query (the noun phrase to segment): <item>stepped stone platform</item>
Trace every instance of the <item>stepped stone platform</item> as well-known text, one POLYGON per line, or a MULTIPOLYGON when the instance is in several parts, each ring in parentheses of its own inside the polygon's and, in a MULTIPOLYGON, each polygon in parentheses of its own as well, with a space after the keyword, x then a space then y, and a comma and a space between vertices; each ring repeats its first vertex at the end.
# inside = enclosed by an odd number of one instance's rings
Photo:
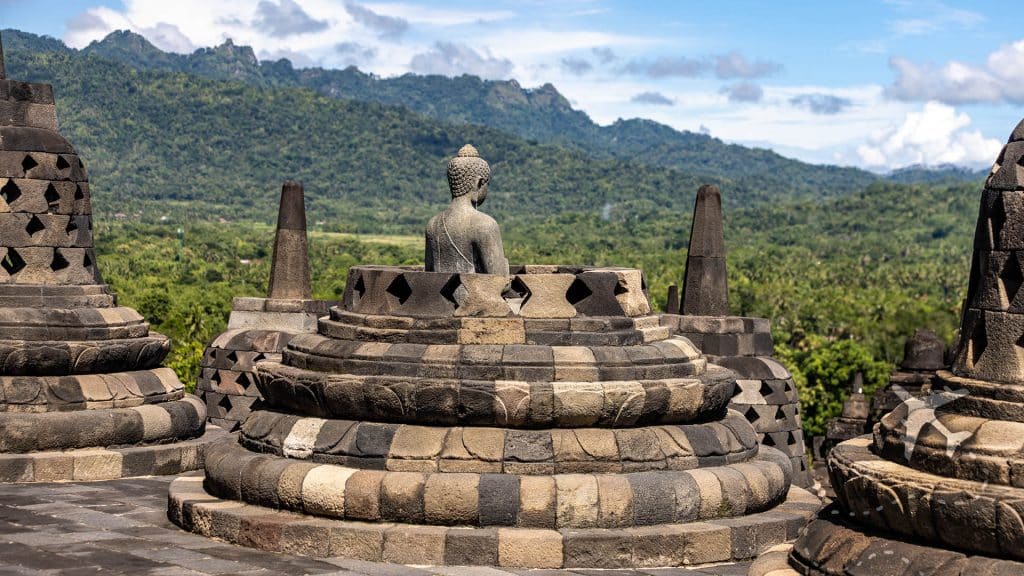
MULTIPOLYGON (((18 575, 129 574, 133 576, 276 575, 297 574, 336 576, 524 576, 594 576, 594 570, 528 570, 475 567, 433 567, 362 561, 337 557, 313 558, 297 555, 286 550, 274 551, 256 550, 182 531, 167 519, 166 506, 169 477, 149 477, 100 482, 75 482, 27 485, 0 485, 0 573, 18 575)), ((746 563, 724 563, 696 568, 642 568, 600 572, 609 576, 736 576, 747 573, 746 563)))
POLYGON ((160 367, 171 346, 168 338, 150 331, 143 317, 130 308, 119 306, 115 295, 103 284, 93 248, 91 208, 87 173, 79 156, 57 129, 53 91, 49 85, 25 83, 0 77, 0 198, 0 482, 110 479, 128 475, 174 474, 202 466, 202 444, 220 435, 220 430, 205 431, 205 410, 199 399, 185 393, 183 385, 170 369, 160 367))
POLYGON ((818 509, 818 499, 792 485, 792 460, 778 449, 758 444, 755 431, 744 416, 727 408, 735 387, 735 374, 709 362, 687 338, 673 335, 651 311, 642 272, 634 269, 512 265, 510 275, 432 272, 412 267, 360 266, 351 268, 343 303, 319 321, 318 333, 291 337, 279 360, 256 363, 257 384, 265 400, 243 424, 239 435, 217 443, 207 454, 204 477, 180 478, 171 485, 168 517, 187 530, 255 548, 409 564, 493 566, 524 568, 608 568, 694 565, 749 559, 770 546, 793 538, 818 509))
POLYGON ((297 182, 286 182, 282 188, 270 279, 267 298, 240 297, 234 299, 226 331, 213 339, 204 352, 197 389, 206 406, 210 423, 230 432, 236 431, 249 415, 253 405, 261 396, 255 381, 255 364, 263 360, 280 360, 283 348, 295 334, 317 331, 317 319, 326 315, 333 302, 312 299, 303 186, 297 182))
POLYGON ((677 301, 678 292, 670 286, 668 313, 661 316, 661 324, 676 334, 687 338, 715 364, 729 368, 737 375, 735 394, 730 403, 730 408, 744 415, 758 433, 758 443, 781 450, 791 459, 794 484, 804 487, 812 486, 813 480, 809 469, 800 417, 798 392, 790 373, 775 359, 769 319, 729 316, 726 262, 720 191, 717 186, 707 185, 698 190, 695 206, 681 303, 677 301))
MULTIPOLYGON (((789 573, 836 575, 858 573, 885 575, 934 574, 1024 574, 1024 521, 1020 512, 1024 496, 1021 455, 1024 450, 1024 357, 1021 352, 1024 317, 1017 302, 1021 285, 1018 258, 1024 250, 1024 174, 1020 162, 1024 154, 1024 120, 1016 128, 993 167, 982 196, 974 245, 974 254, 959 343, 951 370, 939 370, 931 382, 931 392, 919 398, 910 398, 880 420, 873 433, 840 444, 830 452, 828 466, 838 508, 824 511, 794 545, 788 557, 789 573)), ((782 552, 779 548, 751 569, 756 575, 772 568, 779 574, 787 572, 778 562, 782 552)))

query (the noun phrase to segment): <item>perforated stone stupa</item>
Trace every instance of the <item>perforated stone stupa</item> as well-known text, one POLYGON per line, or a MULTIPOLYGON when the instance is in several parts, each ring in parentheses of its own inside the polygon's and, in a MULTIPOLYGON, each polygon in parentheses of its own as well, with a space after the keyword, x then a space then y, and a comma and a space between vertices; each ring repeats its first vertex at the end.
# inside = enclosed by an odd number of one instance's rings
MULTIPOLYGON (((829 470, 838 505, 825 511, 794 545, 788 563, 802 574, 849 574, 902 575, 931 574, 1024 574, 1024 363, 1022 349, 1024 310, 1021 305, 1019 262, 1024 253, 1024 121, 1020 122, 996 162, 982 194, 968 292, 962 317, 961 335, 952 370, 937 372, 930 394, 906 402, 880 420, 872 436, 865 436, 839 444, 829 455, 829 470)), ((756 574, 779 568, 786 556, 780 549, 758 564, 756 574)))
POLYGON ((760 443, 779 449, 789 457, 794 471, 794 483, 799 486, 810 486, 813 482, 809 471, 799 411, 799 398, 797 389, 788 370, 773 358, 774 350, 769 319, 730 316, 726 272, 726 255, 720 191, 717 186, 707 185, 699 188, 696 200, 681 304, 672 301, 677 297, 675 291, 669 291, 669 313, 662 315, 661 322, 675 333, 691 340, 711 361, 734 371, 738 377, 735 394, 729 406, 745 416, 757 432, 760 443), (671 310, 681 310, 681 314, 672 314, 671 310))
POLYGON ((661 566, 707 563, 749 558, 769 546, 795 536, 817 509, 817 499, 791 484, 791 460, 777 449, 759 445, 753 428, 741 414, 726 408, 735 387, 734 373, 709 363, 687 338, 672 335, 651 312, 642 273, 636 269, 557 266, 511 266, 510 275, 427 271, 415 267, 360 266, 350 269, 343 302, 319 322, 318 333, 293 336, 278 362, 262 360, 256 367, 264 403, 245 421, 239 437, 216 443, 206 461, 205 478, 184 477, 171 484, 169 518, 190 531, 262 549, 426 565, 484 565, 531 568, 661 566))
POLYGON ((160 366, 169 349, 168 338, 152 332, 137 311, 117 305, 116 298, 102 282, 93 247, 89 183, 83 162, 58 130, 52 86, 11 81, 0 74, 0 481, 13 482, 108 479, 134 475, 175 474, 202 466, 202 442, 217 434, 212 431, 204 435, 206 411, 198 398, 187 394, 172 370, 160 366))
POLYGON ((250 414, 252 406, 261 396, 255 380, 255 364, 262 360, 280 361, 283 348, 294 334, 316 331, 318 318, 326 315, 331 302, 312 299, 303 185, 297 182, 286 182, 282 188, 270 279, 267 298, 234 298, 226 331, 215 338, 205 350, 201 363, 201 371, 197 388, 206 405, 210 422, 228 431, 235 431, 250 414))

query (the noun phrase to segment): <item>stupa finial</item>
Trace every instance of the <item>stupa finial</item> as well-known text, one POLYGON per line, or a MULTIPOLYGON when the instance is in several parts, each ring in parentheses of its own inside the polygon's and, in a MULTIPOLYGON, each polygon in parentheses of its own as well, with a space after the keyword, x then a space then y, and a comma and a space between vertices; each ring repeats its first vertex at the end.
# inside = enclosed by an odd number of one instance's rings
POLYGON ((725 316, 729 314, 724 239, 720 189, 714 185, 704 185, 698 190, 693 217, 686 271, 684 277, 682 300, 680 310, 683 315, 715 316, 725 316))

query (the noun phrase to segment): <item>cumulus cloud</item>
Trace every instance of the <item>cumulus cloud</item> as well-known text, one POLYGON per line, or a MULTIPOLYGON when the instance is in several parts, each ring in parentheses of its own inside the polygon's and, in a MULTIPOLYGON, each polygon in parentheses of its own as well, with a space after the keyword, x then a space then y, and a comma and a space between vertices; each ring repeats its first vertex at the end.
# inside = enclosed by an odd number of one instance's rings
POLYGON ((592 52, 601 64, 605 65, 609 64, 617 59, 615 52, 610 47, 592 47, 592 52))
POLYGON ((286 49, 280 49, 271 51, 260 51, 258 55, 260 60, 277 61, 281 59, 285 59, 291 62, 292 66, 296 68, 306 68, 314 66, 315 62, 308 56, 302 53, 286 49))
POLYGON ((781 64, 765 60, 759 60, 753 61, 749 60, 739 53, 734 51, 727 54, 714 56, 714 67, 715 75, 721 79, 734 79, 741 78, 746 79, 757 78, 773 74, 783 69, 781 64))
POLYGON ((698 58, 663 56, 653 60, 633 60, 622 66, 622 71, 632 74, 643 75, 653 78, 682 77, 698 77, 710 73, 721 79, 751 79, 771 75, 783 69, 780 64, 765 60, 751 61, 738 52, 698 58))
POLYGON ((852 101, 850 99, 822 93, 810 93, 808 94, 801 94, 790 98, 789 103, 794 106, 804 108, 815 114, 824 115, 836 115, 852 105, 852 101))
POLYGON ((907 101, 920 101, 935 100, 949 104, 988 102, 1008 102, 1017 104, 1024 103, 1024 39, 1001 47, 987 56, 984 66, 976 66, 952 61, 939 68, 931 64, 917 64, 902 58, 893 58, 889 64, 896 74, 896 80, 886 90, 886 95, 891 98, 907 101))
POLYGON ((352 1, 347 1, 344 5, 346 12, 358 23, 376 32, 380 38, 392 40, 399 38, 406 32, 409 27, 408 21, 401 17, 384 15, 380 14, 352 1))
POLYGON ((511 60, 492 56, 487 50, 482 54, 466 45, 452 42, 439 41, 428 51, 417 54, 411 60, 409 66, 412 70, 424 74, 434 74, 450 76, 456 76, 462 74, 476 75, 486 79, 505 79, 509 77, 513 68, 511 60))
POLYGON ((752 82, 742 81, 722 88, 721 93, 726 94, 731 102, 744 103, 759 102, 763 97, 763 91, 762 87, 752 82))
POLYGON ((328 27, 327 21, 313 19, 295 0, 280 0, 276 4, 269 0, 261 0, 257 6, 254 24, 271 36, 281 38, 295 35, 322 31, 328 27))
POLYGON ((651 91, 635 94, 631 99, 632 102, 643 104, 670 106, 674 105, 674 101, 659 92, 651 91))
POLYGON ((696 77, 701 75, 707 70, 707 63, 701 60, 684 57, 662 57, 649 61, 634 60, 627 63, 623 68, 626 73, 644 75, 654 78, 679 77, 696 77))
POLYGON ((357 66, 364 65, 377 57, 377 51, 375 48, 366 46, 355 42, 343 42, 335 45, 335 52, 342 57, 341 64, 344 66, 357 66))
POLYGON ((863 165, 876 168, 893 168, 916 164, 932 165, 951 164, 973 167, 978 167, 990 164, 1003 146, 999 140, 984 137, 979 130, 970 130, 971 120, 968 115, 940 102, 931 101, 923 105, 922 110, 908 113, 900 125, 871 135, 867 142, 857 147, 857 153, 863 165))
POLYGON ((137 26, 127 19, 112 11, 105 9, 93 9, 81 13, 69 20, 66 26, 66 32, 67 36, 77 39, 77 45, 86 45, 89 41, 102 38, 115 30, 124 29, 131 29, 145 37, 148 41, 161 50, 180 53, 190 53, 197 48, 185 34, 176 25, 161 21, 155 23, 151 26, 137 26))
POLYGON ((575 75, 582 75, 593 70, 593 65, 588 61, 581 58, 569 57, 561 58, 561 66, 568 72, 575 75))

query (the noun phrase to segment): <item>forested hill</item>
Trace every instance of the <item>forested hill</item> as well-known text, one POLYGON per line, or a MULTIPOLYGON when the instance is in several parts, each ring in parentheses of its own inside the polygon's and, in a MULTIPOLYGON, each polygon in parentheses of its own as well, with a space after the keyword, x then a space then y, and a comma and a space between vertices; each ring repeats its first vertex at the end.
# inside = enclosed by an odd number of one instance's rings
POLYGON ((217 47, 200 49, 189 56, 163 52, 136 33, 119 30, 77 52, 57 40, 15 31, 3 31, 9 51, 43 51, 95 56, 127 64, 134 68, 178 72, 266 88, 305 88, 333 98, 400 106, 447 124, 475 124, 495 128, 529 141, 553 144, 580 151, 595 159, 622 159, 637 164, 674 169, 687 174, 736 181, 748 189, 762 188, 777 201, 779 195, 804 197, 837 195, 860 189, 878 177, 860 169, 811 165, 780 156, 769 150, 726 144, 707 135, 677 130, 652 121, 639 119, 621 120, 604 127, 594 124, 586 114, 575 109, 550 83, 535 89, 523 89, 515 80, 487 81, 468 75, 457 77, 406 75, 393 78, 380 78, 352 67, 342 70, 317 68, 295 69, 288 60, 259 62, 251 47, 235 45, 229 41, 217 47))

